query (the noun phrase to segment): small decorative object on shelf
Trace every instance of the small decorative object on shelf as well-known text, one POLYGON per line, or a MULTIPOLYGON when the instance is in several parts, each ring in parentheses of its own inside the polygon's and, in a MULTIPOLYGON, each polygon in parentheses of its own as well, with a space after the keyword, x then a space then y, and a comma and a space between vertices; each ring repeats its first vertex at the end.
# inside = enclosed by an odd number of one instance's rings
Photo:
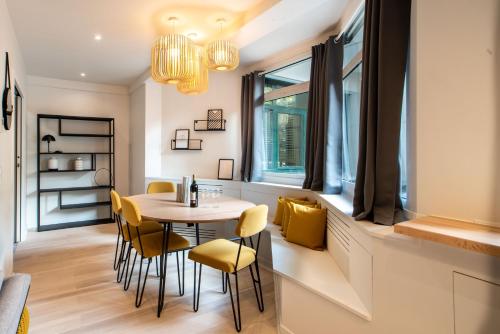
POLYGON ((175 139, 174 143, 175 145, 175 149, 189 149, 190 131, 189 129, 176 129, 175 139))
POLYGON ((234 159, 219 159, 218 170, 218 179, 221 180, 233 180, 234 164, 234 159))
MULTIPOLYGON (((51 153, 50 150, 50 143, 54 141, 56 141, 55 137, 49 134, 46 135, 42 137, 42 139, 43 142, 47 142, 47 153, 51 153)), ((58 153, 57 151, 54 153, 58 153)))
POLYGON ((195 175, 193 174, 192 182, 190 188, 190 207, 195 208, 193 207, 198 207, 198 185, 196 184, 195 175))
POLYGON ((226 121, 223 117, 223 109, 208 109, 207 120, 194 120, 194 131, 225 131, 226 125, 226 121))
POLYGON ((56 158, 52 157, 50 157, 48 161, 48 170, 51 171, 58 171, 58 160, 56 158))
POLYGON ((74 160, 74 170, 80 171, 83 170, 83 161, 81 157, 79 157, 74 160))
POLYGON ((8 52, 6 52, 5 80, 2 103, 2 108, 3 122, 5 130, 9 130, 11 126, 13 111, 14 113, 13 101, 10 72, 9 59, 8 52))
POLYGON ((105 168, 99 168, 94 174, 94 183, 98 186, 102 186, 110 184, 111 180, 111 173, 109 169, 105 168))
POLYGON ((207 115, 208 125, 208 129, 220 129, 222 126, 223 114, 223 110, 221 109, 209 109, 207 115))

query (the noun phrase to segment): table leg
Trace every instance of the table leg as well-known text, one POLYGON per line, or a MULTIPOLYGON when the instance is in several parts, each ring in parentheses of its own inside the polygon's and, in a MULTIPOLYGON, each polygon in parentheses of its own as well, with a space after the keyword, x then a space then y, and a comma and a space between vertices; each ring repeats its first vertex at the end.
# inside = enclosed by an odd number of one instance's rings
POLYGON ((169 237, 171 226, 170 222, 166 224, 164 224, 163 229, 162 252, 160 256, 160 278, 159 287, 158 304, 157 317, 160 317, 163 308, 164 302, 165 288, 167 268, 167 263, 168 249, 169 237))
POLYGON ((196 244, 199 245, 200 245, 200 239, 199 228, 199 224, 197 223, 195 223, 196 239, 196 244))

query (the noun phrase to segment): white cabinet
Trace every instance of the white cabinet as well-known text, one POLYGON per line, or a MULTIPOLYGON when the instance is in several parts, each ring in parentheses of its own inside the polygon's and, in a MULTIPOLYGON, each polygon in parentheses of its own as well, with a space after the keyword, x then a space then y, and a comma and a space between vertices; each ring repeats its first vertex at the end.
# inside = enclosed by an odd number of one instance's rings
POLYGON ((500 333, 500 285, 460 273, 454 271, 453 276, 454 319, 455 323, 455 334, 496 334, 500 333))

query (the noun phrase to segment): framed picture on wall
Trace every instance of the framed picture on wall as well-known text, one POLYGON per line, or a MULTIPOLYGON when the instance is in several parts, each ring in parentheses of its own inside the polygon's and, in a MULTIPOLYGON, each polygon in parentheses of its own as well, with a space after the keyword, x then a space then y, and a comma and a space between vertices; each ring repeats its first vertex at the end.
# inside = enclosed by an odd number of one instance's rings
POLYGON ((189 149, 190 130, 188 129, 176 129, 175 140, 175 149, 189 149))
POLYGON ((234 163, 234 159, 219 159, 218 170, 218 179, 221 180, 233 180, 234 163))
POLYGON ((221 109, 210 109, 208 110, 207 119, 208 123, 207 124, 207 129, 210 130, 219 130, 223 128, 223 110, 221 109))

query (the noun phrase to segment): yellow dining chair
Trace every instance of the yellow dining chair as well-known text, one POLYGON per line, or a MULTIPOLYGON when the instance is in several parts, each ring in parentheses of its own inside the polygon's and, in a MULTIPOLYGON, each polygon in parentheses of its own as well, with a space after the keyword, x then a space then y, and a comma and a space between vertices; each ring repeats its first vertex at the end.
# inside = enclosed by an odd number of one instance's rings
MULTIPOLYGON (((129 278, 129 285, 131 279, 136 260, 138 254, 141 256, 140 261, 139 273, 135 305, 138 308, 141 304, 143 295, 152 258, 162 255, 163 237, 163 232, 145 234, 141 233, 141 227, 144 223, 141 216, 139 208, 132 199, 124 197, 122 199, 122 212, 127 224, 126 227, 130 234, 135 228, 137 237, 133 239, 131 243, 136 252, 129 278), (141 292, 140 290, 143 260, 148 259, 148 262, 141 292)), ((190 244, 188 240, 173 232, 168 233, 168 246, 167 253, 171 253, 175 252, 177 256, 177 261, 179 292, 182 296, 184 292, 184 260, 183 261, 182 288, 181 287, 181 280, 179 266, 178 252, 182 251, 182 255, 184 259, 184 254, 185 250, 190 248, 190 244)), ((159 293, 161 293, 162 286, 160 285, 159 293)))
POLYGON ((188 258, 194 261, 194 280, 193 311, 198 312, 199 304, 202 265, 206 265, 215 269, 221 270, 225 273, 226 283, 229 287, 230 295, 235 326, 237 331, 241 331, 241 325, 240 304, 238 280, 238 272, 248 267, 251 275, 258 306, 260 312, 264 312, 264 305, 258 260, 258 252, 260 243, 261 233, 265 228, 267 223, 268 207, 265 205, 260 205, 253 208, 245 210, 241 215, 238 223, 236 227, 235 233, 239 238, 239 244, 229 240, 221 239, 213 240, 195 247, 188 253, 188 258), (236 312, 235 308, 230 278, 230 273, 235 277, 237 310, 236 312), (199 265, 198 284, 196 279, 197 262, 199 265), (245 239, 247 237, 250 243, 250 247, 247 246, 245 239), (258 235, 255 247, 253 237, 258 235), (256 277, 255 277, 252 265, 255 265, 256 277))
POLYGON ((156 181, 148 184, 147 192, 148 194, 159 193, 163 193, 176 192, 176 187, 175 183, 172 182, 156 181))
MULTIPOLYGON (((119 194, 115 190, 111 190, 110 193, 112 208, 113 218, 117 225, 118 233, 115 252, 114 269, 117 270, 117 282, 120 283, 126 270, 127 270, 126 278, 128 273, 128 266, 126 267, 124 263, 128 263, 129 261, 132 245, 131 240, 137 237, 137 232, 133 229, 131 230, 127 229, 126 223, 123 223, 121 219, 122 210, 122 206, 119 194), (118 253, 119 243, 121 238, 121 245, 119 255, 118 253)), ((146 234, 158 232, 162 232, 163 228, 161 224, 153 221, 144 221, 140 228, 142 234, 146 234)), ((125 280, 124 290, 128 290, 127 280, 125 280)), ((158 265, 157 267, 157 273, 158 271, 158 265)))

